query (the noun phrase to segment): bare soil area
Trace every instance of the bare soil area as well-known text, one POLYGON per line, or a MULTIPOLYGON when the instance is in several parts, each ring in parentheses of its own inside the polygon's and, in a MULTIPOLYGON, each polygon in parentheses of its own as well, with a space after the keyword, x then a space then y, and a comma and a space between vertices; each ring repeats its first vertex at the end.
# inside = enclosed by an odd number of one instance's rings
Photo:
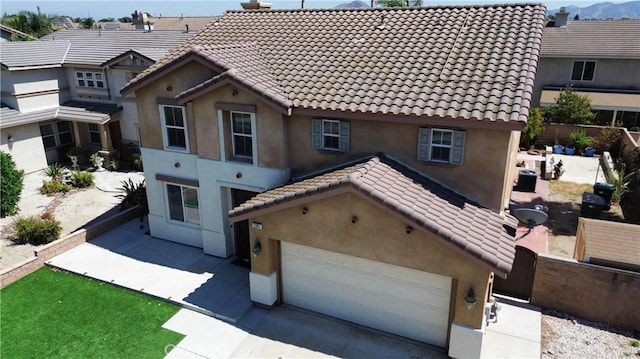
POLYGON ((118 212, 121 199, 116 196, 121 193, 118 189, 122 180, 131 178, 136 182, 141 181, 143 177, 141 172, 94 172, 96 185, 85 189, 73 189, 66 193, 60 193, 53 195, 44 195, 39 192, 44 176, 38 173, 27 174, 24 180, 24 187, 19 205, 20 213, 14 216, 0 219, 0 271, 8 268, 34 256, 34 251, 38 246, 18 243, 14 235, 13 223, 18 217, 39 216, 46 212, 53 214, 54 218, 62 223, 62 236, 69 234, 95 221, 101 220, 118 212))

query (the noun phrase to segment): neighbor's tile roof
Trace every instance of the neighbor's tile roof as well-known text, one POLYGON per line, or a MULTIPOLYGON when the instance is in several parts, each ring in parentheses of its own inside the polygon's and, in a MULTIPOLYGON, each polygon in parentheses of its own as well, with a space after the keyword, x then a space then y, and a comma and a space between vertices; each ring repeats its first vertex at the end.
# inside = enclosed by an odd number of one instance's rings
POLYGON ((43 40, 66 40, 72 43, 65 60, 65 64, 82 64, 99 66, 106 61, 111 59, 131 49, 156 48, 173 49, 195 35, 193 32, 187 33, 180 31, 154 31, 150 32, 133 30, 129 31, 73 30, 74 29, 63 29, 40 39, 43 40))
POLYGON ((569 21, 565 27, 548 27, 544 29, 541 56, 547 57, 562 56, 560 57, 573 56, 599 57, 612 58, 625 57, 640 58, 640 20, 589 21, 569 21))
POLYGON ((515 228, 517 224, 515 218, 483 207, 462 195, 425 176, 384 154, 380 154, 360 163, 267 191, 257 195, 248 201, 229 211, 229 216, 246 218, 256 211, 274 211, 292 200, 345 188, 372 199, 381 206, 402 216, 413 225, 434 233, 440 238, 489 267, 493 271, 504 276, 510 272, 515 255, 515 241, 513 235, 509 234, 505 227, 515 228))
MULTIPOLYGON (((159 17, 150 17, 148 18, 151 23, 154 30, 180 30, 185 31, 187 24, 189 27, 189 31, 197 32, 205 27, 210 23, 218 18, 218 16, 206 16, 184 17, 166 17, 163 16, 159 17)), ((123 24, 120 28, 126 28, 127 24, 123 24)))
POLYGON ((580 222, 584 227, 580 229, 584 239, 585 254, 585 258, 588 257, 637 265, 640 265, 640 225, 584 218, 580 218, 580 222))
POLYGON ((112 115, 122 109, 121 105, 105 103, 70 100, 59 106, 47 109, 39 110, 28 112, 22 112, 3 106, 0 110, 0 128, 4 129, 39 122, 53 120, 60 120, 80 122, 84 123, 103 124, 109 122, 112 115))
POLYGON ((38 67, 42 68, 51 67, 60 67, 65 60, 71 44, 67 41, 51 41, 47 42, 41 41, 18 41, 16 42, 8 42, 0 43, 0 63, 4 69, 13 70, 18 70, 22 68, 31 68, 38 67))
MULTIPOLYGON (((348 111, 352 112, 487 120, 492 121, 526 121, 530 104, 544 26, 545 6, 540 4, 485 6, 402 8, 244 11, 227 12, 193 38, 127 84, 122 92, 131 91, 153 80, 158 73, 168 69, 196 46, 226 46, 239 43, 252 43, 293 106, 299 109, 348 111)), ((262 74, 248 73, 245 77, 260 82, 262 74)))
POLYGON ((130 56, 135 54, 140 57, 146 58, 152 62, 154 62, 160 59, 169 53, 169 49, 163 48, 142 48, 138 49, 132 49, 117 55, 104 62, 100 65, 101 67, 112 66, 124 59, 130 56))

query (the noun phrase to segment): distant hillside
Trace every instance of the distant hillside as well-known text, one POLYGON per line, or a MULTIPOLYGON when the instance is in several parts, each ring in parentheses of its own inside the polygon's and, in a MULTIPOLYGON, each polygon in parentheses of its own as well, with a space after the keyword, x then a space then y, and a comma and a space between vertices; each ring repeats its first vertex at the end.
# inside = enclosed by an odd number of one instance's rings
MULTIPOLYGON (((581 20, 590 19, 598 19, 602 20, 609 19, 620 19, 625 18, 640 19, 640 1, 631 1, 629 2, 615 4, 608 2, 598 3, 584 8, 570 5, 565 7, 566 11, 569 12, 569 20, 572 20, 577 14, 581 20)), ((553 15, 560 10, 558 9, 552 9, 547 11, 547 15, 553 15)))
POLYGON ((370 5, 358 0, 357 0, 349 3, 344 3, 336 6, 336 8, 368 8, 370 7, 370 5))

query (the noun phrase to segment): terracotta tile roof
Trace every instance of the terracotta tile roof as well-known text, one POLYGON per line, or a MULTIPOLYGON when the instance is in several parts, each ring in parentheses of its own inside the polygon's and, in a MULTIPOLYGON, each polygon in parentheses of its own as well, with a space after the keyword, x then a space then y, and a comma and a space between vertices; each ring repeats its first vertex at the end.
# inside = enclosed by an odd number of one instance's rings
POLYGON ((456 249, 476 260, 498 274, 504 276, 510 272, 515 255, 515 240, 506 227, 515 228, 517 224, 517 219, 483 207, 460 194, 427 177, 384 154, 380 154, 352 165, 277 188, 259 194, 228 212, 234 222, 259 213, 265 213, 283 208, 292 201, 318 194, 334 191, 340 193, 345 189, 372 200, 379 205, 402 216, 413 226, 433 233, 456 249))
POLYGON ((640 225, 615 222, 584 218, 580 218, 580 223, 584 226, 580 229, 584 239, 585 252, 583 260, 587 257, 631 264, 640 265, 640 225))
MULTIPOLYGON (((182 46, 158 62, 126 85, 122 91, 126 93, 146 84, 196 46, 215 46, 252 43, 295 109, 344 111, 367 114, 383 114, 471 119, 494 121, 526 121, 530 104, 544 26, 545 6, 540 4, 485 6, 354 9, 235 11, 225 13, 182 46)), ((243 74, 246 79, 256 79, 256 73, 243 74)))
POLYGON ((616 58, 625 57, 640 58, 640 20, 630 20, 596 21, 569 21, 565 27, 548 27, 544 29, 541 56, 545 57, 564 56, 579 56, 616 58))
POLYGON ((228 79, 240 85, 253 90, 270 101, 285 109, 293 105, 273 74, 257 46, 251 43, 244 44, 238 43, 230 45, 213 46, 207 45, 195 45, 186 55, 195 54, 216 65, 222 73, 200 84, 175 96, 179 102, 184 99, 188 99, 193 95, 212 87, 224 80, 228 79))

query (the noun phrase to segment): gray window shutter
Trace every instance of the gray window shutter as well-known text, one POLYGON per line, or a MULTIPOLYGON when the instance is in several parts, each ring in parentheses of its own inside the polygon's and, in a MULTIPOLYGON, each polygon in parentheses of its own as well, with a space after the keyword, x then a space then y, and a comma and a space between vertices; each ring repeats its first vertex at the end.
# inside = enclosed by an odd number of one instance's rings
POLYGON ((315 149, 322 149, 323 147, 323 139, 322 124, 322 120, 320 119, 312 119, 312 148, 315 149))
POLYGON ((341 120, 340 125, 339 149, 342 152, 349 152, 350 148, 349 147, 350 127, 350 123, 342 121, 341 120))
POLYGON ((454 131, 453 138, 452 154, 451 159, 451 163, 461 165, 464 159, 464 153, 466 136, 466 132, 462 131, 454 131))
POLYGON ((418 148, 417 151, 417 159, 423 161, 429 161, 430 134, 430 129, 426 128, 419 128, 418 148))

